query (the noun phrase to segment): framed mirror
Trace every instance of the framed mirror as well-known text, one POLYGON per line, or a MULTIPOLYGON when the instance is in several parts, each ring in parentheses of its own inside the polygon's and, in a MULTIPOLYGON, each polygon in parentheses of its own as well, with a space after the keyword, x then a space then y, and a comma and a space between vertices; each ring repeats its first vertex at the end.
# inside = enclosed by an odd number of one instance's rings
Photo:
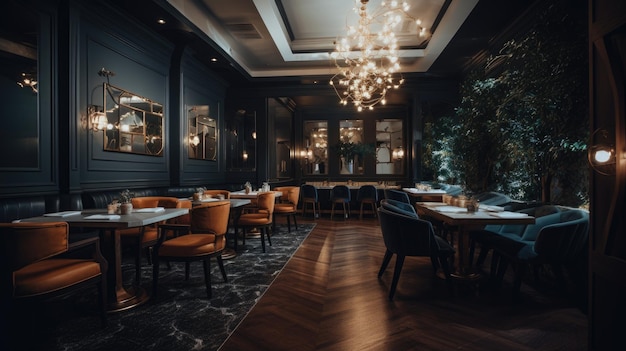
POLYGON ((226 162, 228 170, 239 170, 254 171, 256 168, 256 141, 257 137, 256 124, 256 111, 242 109, 238 109, 231 115, 226 118, 226 143, 227 147, 226 154, 226 162))
POLYGON ((328 121, 306 121, 304 124, 304 131, 303 135, 304 143, 301 155, 303 174, 309 175, 316 174, 327 174, 328 170, 328 121))
POLYGON ((89 112, 93 130, 103 130, 104 150, 158 156, 163 156, 164 143, 163 124, 163 105, 141 96, 104 82, 104 103, 103 110, 91 105, 89 112))
POLYGON ((400 119, 384 119, 376 121, 376 174, 385 174, 398 175, 403 173, 403 163, 405 157, 403 147, 404 142, 403 137, 403 121, 400 119))
POLYGON ((217 121, 209 116, 209 106, 204 105, 202 106, 192 106, 188 108, 187 113, 189 124, 189 133, 188 137, 189 151, 189 158, 216 161, 217 159, 217 121))

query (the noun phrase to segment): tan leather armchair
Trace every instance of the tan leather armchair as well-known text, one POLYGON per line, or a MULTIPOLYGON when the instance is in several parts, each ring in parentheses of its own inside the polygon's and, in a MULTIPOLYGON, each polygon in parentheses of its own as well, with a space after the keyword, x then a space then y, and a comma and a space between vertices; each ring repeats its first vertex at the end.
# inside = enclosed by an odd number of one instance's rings
POLYGON ((99 238, 95 237, 69 244, 69 226, 66 222, 23 223, 0 223, 0 272, 2 280, 0 284, 2 304, 8 304, 7 311, 3 311, 3 319, 14 313, 21 313, 20 305, 37 301, 43 301, 64 295, 89 286, 98 285, 98 302, 102 324, 106 326, 106 279, 107 263, 100 251, 99 238))
POLYGON ((274 221, 273 225, 275 228, 276 220, 275 222, 276 216, 283 216, 287 217, 288 231, 291 232, 291 218, 293 218, 294 223, 296 230, 298 229, 296 217, 298 204, 300 195, 300 187, 294 186, 286 186, 282 187, 277 187, 273 190, 282 192, 282 195, 279 200, 275 205, 274 210, 274 221))
MULTIPOLYGON (((249 229, 258 228, 261 234, 262 251, 265 252, 265 238, 266 236, 270 246, 271 246, 271 242, 269 230, 271 228, 273 221, 273 215, 275 204, 275 195, 273 191, 268 192, 262 192, 257 195, 257 202, 258 208, 257 212, 251 213, 245 213, 240 216, 235 226, 235 235, 237 235, 238 228, 242 228, 243 232, 243 243, 245 245, 246 233, 249 229)), ((237 239, 235 236, 235 251, 237 248, 237 239)))
MULTIPOLYGON (((135 247, 135 278, 136 284, 140 284, 141 278, 141 261, 142 251, 146 249, 146 254, 149 264, 151 263, 151 248, 156 244, 158 235, 157 232, 157 225, 133 228, 120 230, 120 236, 122 245, 130 245, 135 247)), ((132 199, 133 209, 152 208, 160 207, 167 208, 181 208, 183 205, 176 197, 151 196, 146 197, 136 197, 132 199)))
POLYGON ((158 241, 153 250, 153 297, 157 294, 160 261, 186 262, 185 280, 188 280, 190 262, 202 260, 208 299, 212 297, 210 271, 210 259, 215 256, 225 282, 227 278, 221 255, 226 243, 225 235, 227 230, 230 211, 230 202, 226 201, 207 202, 190 210, 190 225, 172 224, 161 224, 158 241), (167 239, 167 232, 173 230, 184 233, 173 238, 167 239))

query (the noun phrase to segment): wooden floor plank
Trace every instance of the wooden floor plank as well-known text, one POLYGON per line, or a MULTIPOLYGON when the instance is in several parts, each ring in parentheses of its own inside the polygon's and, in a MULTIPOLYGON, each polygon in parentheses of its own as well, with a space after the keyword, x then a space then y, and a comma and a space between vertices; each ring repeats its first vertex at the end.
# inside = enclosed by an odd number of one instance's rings
POLYGON ((321 218, 315 219, 298 217, 299 223, 316 222, 315 228, 264 295, 223 345, 221 350, 431 350, 585 350, 587 341, 587 318, 567 294, 559 291, 538 291, 524 283, 522 287, 522 300, 514 303, 510 298, 510 284, 508 275, 502 288, 496 289, 485 280, 481 280, 479 287, 474 289, 465 287, 451 291, 445 283, 434 274, 429 258, 406 258, 394 301, 387 300, 395 259, 391 263, 380 280, 377 275, 385 250, 377 220, 373 218, 359 220, 355 218, 344 220, 321 218))

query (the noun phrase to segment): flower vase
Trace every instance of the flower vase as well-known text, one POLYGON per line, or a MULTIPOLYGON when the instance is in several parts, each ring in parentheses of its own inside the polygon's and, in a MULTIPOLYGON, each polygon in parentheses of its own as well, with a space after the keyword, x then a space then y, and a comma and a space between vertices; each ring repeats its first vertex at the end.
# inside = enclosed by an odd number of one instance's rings
POLYGON ((124 203, 120 205, 120 213, 123 215, 131 214, 133 209, 133 207, 132 203, 124 203))

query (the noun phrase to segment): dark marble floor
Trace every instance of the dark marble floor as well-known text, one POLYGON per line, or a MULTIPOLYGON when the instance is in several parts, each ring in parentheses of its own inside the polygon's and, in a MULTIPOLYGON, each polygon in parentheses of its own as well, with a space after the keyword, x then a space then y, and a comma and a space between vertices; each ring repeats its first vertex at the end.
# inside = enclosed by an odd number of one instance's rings
MULTIPOLYGON (((189 282, 184 280, 184 263, 172 263, 172 270, 162 267, 159 281, 159 295, 145 304, 130 310, 109 314, 108 327, 100 327, 94 295, 95 291, 84 290, 82 296, 73 296, 63 300, 53 302, 23 313, 15 325, 20 332, 13 335, 19 342, 15 344, 14 350, 169 350, 217 350, 263 294, 302 242, 316 224, 300 224, 298 231, 287 232, 286 226, 278 226, 272 237, 272 246, 267 246, 266 253, 262 253, 260 239, 248 238, 245 245, 240 245, 238 254, 234 259, 224 260, 229 282, 223 282, 216 263, 212 260, 213 299, 207 300, 201 262, 192 263, 189 282)), ((149 290, 151 283, 152 267, 145 264, 142 270, 142 285, 149 290)), ((124 264, 125 279, 132 281, 134 275, 132 259, 124 264)))

